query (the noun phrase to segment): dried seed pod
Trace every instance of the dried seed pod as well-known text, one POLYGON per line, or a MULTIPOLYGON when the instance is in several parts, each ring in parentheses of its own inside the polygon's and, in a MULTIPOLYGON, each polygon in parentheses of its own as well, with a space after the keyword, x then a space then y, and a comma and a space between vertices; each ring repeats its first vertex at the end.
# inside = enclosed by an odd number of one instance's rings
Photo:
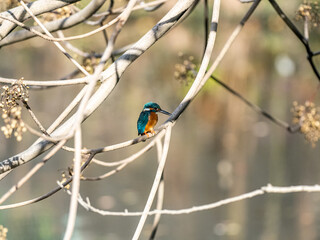
POLYGON ((194 79, 196 71, 196 64, 194 64, 194 58, 193 56, 185 57, 181 51, 178 55, 181 60, 182 63, 179 63, 175 64, 174 78, 179 81, 186 84, 187 85, 194 79))
POLYGON ((21 118, 22 110, 18 103, 20 101, 27 102, 29 97, 28 91, 28 87, 23 83, 23 77, 10 86, 3 86, 2 89, 3 90, 0 96, 1 97, 0 108, 3 111, 1 116, 5 124, 1 129, 3 132, 6 138, 10 138, 13 133, 16 138, 18 142, 22 140, 22 134, 26 131, 26 127, 21 118))
POLYGON ((317 107, 313 102, 307 101, 306 101, 304 105, 300 105, 296 102, 293 102, 292 113, 293 113, 293 117, 292 122, 301 126, 300 128, 300 132, 304 134, 306 140, 312 144, 312 146, 315 146, 315 144, 320 138, 320 107, 317 107))
POLYGON ((303 4, 300 5, 296 13, 296 20, 300 21, 304 21, 306 20, 310 22, 312 27, 318 27, 320 23, 320 6, 318 1, 313 1, 311 2, 307 2, 303 4))

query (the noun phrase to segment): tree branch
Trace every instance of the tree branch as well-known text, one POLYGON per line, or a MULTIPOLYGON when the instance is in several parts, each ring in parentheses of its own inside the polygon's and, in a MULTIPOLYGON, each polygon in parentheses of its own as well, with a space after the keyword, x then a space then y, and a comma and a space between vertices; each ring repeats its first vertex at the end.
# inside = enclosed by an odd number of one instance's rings
POLYGON ((170 143, 171 135, 171 130, 172 126, 170 124, 166 130, 163 151, 161 155, 161 159, 159 163, 155 178, 147 201, 144 209, 137 227, 132 239, 133 240, 138 240, 144 225, 153 202, 153 200, 155 196, 160 183, 165 165, 166 160, 170 143))
POLYGON ((279 6, 275 0, 269 0, 270 3, 274 9, 277 13, 290 29, 296 36, 304 46, 306 50, 307 54, 307 58, 314 73, 318 79, 319 82, 320 80, 320 74, 313 60, 314 54, 310 47, 308 39, 304 37, 292 22, 282 10, 279 6))
MULTIPOLYGON (((162 210, 155 210, 148 212, 148 215, 162 214, 163 215, 176 215, 187 214, 210 210, 219 207, 244 200, 245 200, 270 193, 284 194, 291 193, 297 193, 301 192, 310 193, 320 193, 320 185, 311 185, 313 186, 306 185, 283 187, 273 186, 270 184, 266 185, 268 186, 264 186, 256 190, 243 194, 234 197, 228 198, 212 203, 183 209, 173 210, 166 209, 162 210)), ((144 212, 130 212, 126 211, 122 212, 118 212, 106 211, 95 208, 91 205, 89 201, 85 202, 79 195, 78 201, 83 207, 89 211, 94 212, 103 216, 125 216, 123 217, 132 216, 141 216, 144 212)), ((70 194, 70 192, 67 193, 70 194)))
MULTIPOLYGON (((163 19, 148 32, 135 44, 112 64, 110 67, 101 74, 100 79, 102 83, 94 94, 90 99, 84 113, 84 119, 90 116, 97 107, 107 98, 119 81, 122 75, 129 65, 139 57, 168 31, 189 13, 189 11, 197 2, 197 0, 179 0, 176 4, 166 15, 163 19)), ((0 174, 10 170, 27 162, 28 162, 48 149, 52 147, 52 143, 44 140, 38 141, 23 152, 0 162, 0 174)), ((74 115, 67 120, 67 121, 51 134, 52 137, 56 137, 63 134, 74 125, 75 115, 74 115)), ((136 140, 131 140, 131 144, 137 143, 137 141, 141 141, 145 138, 141 137, 136 140)))
MULTIPOLYGON (((40 0, 29 3, 27 5, 35 15, 39 15, 43 13, 51 11, 68 5, 80 1, 78 0, 40 0)), ((23 6, 19 6, 19 7, 14 8, 0 14, 0 16, 6 17, 10 19, 21 21, 24 21, 31 17, 30 16, 25 10, 23 6)), ((2 41, 16 26, 17 25, 9 21, 6 21, 0 20, 0 47, 2 41)))
MULTIPOLYGON (((94 13, 98 11, 100 7, 104 4, 106 0, 92 0, 86 7, 77 13, 72 15, 69 17, 57 20, 44 24, 45 28, 50 32, 54 32, 60 30, 66 29, 72 27, 81 23, 85 20, 92 16, 94 13)), ((31 32, 28 30, 20 30, 12 33, 4 39, 0 40, 0 47, 25 40, 33 37, 38 36, 36 34, 31 32)), ((42 32, 41 27, 33 27, 29 29, 35 30, 38 32, 42 32)), ((52 0, 43 0, 46 2, 50 2, 52 0)), ((18 17, 12 20, 20 20, 18 17)), ((75 0, 71 2, 78 2, 75 0)), ((61 1, 64 2, 66 1, 61 1)))

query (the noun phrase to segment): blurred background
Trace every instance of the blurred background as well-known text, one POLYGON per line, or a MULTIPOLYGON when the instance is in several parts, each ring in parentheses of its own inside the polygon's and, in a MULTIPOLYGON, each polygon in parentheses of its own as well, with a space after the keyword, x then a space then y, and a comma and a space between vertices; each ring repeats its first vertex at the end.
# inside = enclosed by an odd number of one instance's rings
MULTIPOLYGON (((270 183, 275 186, 312 185, 320 183, 319 143, 312 147, 300 133, 291 134, 250 109, 242 102, 210 79, 201 92, 181 116, 174 127, 165 172, 165 190, 164 209, 179 209, 210 203, 252 191, 270 183)), ((317 106, 319 99, 317 92, 318 81, 307 61, 304 47, 277 15, 268 1, 262 1, 230 49, 215 73, 219 78, 248 99, 276 117, 291 124, 293 101, 303 104, 312 98, 317 106)), ((154 101, 167 111, 174 111, 193 82, 178 80, 174 77, 177 65, 192 56, 194 64, 199 64, 204 48, 203 2, 200 2, 188 18, 164 37, 130 66, 111 95, 83 125, 83 145, 88 148, 96 148, 129 140, 137 136, 136 121, 145 102, 154 101)), ((188 239, 251 240, 320 239, 320 193, 291 193, 287 194, 269 194, 234 203, 211 210, 184 215, 162 216, 156 239, 188 239)), ((157 168, 156 149, 152 149, 120 172, 104 180, 93 182, 81 182, 81 195, 89 198, 92 205, 104 210, 117 211, 140 211, 144 208, 157 168)), ((41 80, 59 79, 74 70, 73 66, 51 43, 41 39, 32 39, 24 42, 1 48, 0 72, 2 77, 41 80)), ((69 195, 61 191, 46 200, 24 207, 1 211, 0 223, 9 229, 8 239, 61 239, 65 229, 70 199, 69 195)), ((104 239, 113 240, 130 239, 139 221, 139 217, 121 217, 103 216, 87 211, 80 206, 73 239, 104 239)), ((57 186, 56 181, 62 179, 62 175, 72 164, 73 154, 61 150, 43 169, 9 199, 4 204, 20 202, 45 194, 57 186)), ((49 126, 80 90, 82 86, 73 86, 30 91, 29 104, 45 127, 49 126)), ((176 2, 170 0, 155 12, 135 11, 118 38, 116 48, 120 48, 137 40, 157 23, 176 2)), ((228 37, 249 8, 251 4, 242 4, 237 0, 223 0, 222 4, 214 57, 218 54, 228 37)), ((3 160, 27 148, 38 137, 26 132, 21 142, 0 135, 0 159, 3 160)), ((4 193, 42 159, 44 155, 16 169, 0 183, 0 194, 4 193)), ((72 43, 86 52, 102 52, 106 44, 101 33, 72 43)), ((97 159, 105 161, 121 160, 145 146, 146 142, 128 148, 98 155, 97 159)), ((302 0, 279 1, 277 1, 302 32, 303 23, 294 19, 302 0)), ((84 172, 84 176, 97 176, 111 169, 93 164, 84 172)), ((314 50, 320 49, 319 28, 313 27, 310 32, 310 42, 314 50)), ((82 25, 64 32, 68 36, 85 32, 94 28, 82 25)), ((149 217, 143 231, 141 239, 147 239, 150 234, 153 217, 149 217)), ((21 116, 28 124, 34 124, 25 110, 21 116)), ((158 125, 167 119, 160 116, 158 125)), ((80 7, 85 6, 88 1, 81 1, 80 7)), ((72 140, 67 145, 72 146, 72 140)))

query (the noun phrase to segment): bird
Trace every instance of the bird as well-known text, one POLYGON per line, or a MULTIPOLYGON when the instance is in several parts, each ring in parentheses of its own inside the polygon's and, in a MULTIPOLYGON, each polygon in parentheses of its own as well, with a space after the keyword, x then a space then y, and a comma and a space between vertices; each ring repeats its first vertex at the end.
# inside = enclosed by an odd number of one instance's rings
POLYGON ((162 113, 168 115, 172 115, 169 112, 162 110, 158 104, 153 102, 149 102, 144 105, 142 112, 141 112, 137 122, 138 135, 144 135, 149 133, 154 134, 155 134, 155 132, 153 128, 156 124, 158 121, 158 117, 157 112, 162 113))

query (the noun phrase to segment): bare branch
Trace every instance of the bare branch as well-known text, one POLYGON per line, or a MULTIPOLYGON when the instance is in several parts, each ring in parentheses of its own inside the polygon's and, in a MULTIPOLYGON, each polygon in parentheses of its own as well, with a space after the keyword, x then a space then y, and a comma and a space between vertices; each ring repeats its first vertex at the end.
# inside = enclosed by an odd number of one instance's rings
MULTIPOLYGON (((66 86, 82 84, 87 84, 88 82, 88 77, 84 77, 82 78, 73 79, 65 80, 59 80, 41 81, 23 80, 23 82, 24 84, 32 89, 38 89, 42 87, 51 87, 66 86)), ((13 84, 19 79, 12 79, 0 77, 0 83, 9 84, 13 84)))
MULTIPOLYGON (((60 30, 69 28, 81 23, 85 20, 92 16, 95 12, 99 10, 100 7, 104 4, 106 0, 92 0, 86 7, 79 12, 69 17, 57 20, 47 23, 44 25, 46 29, 50 32, 54 32, 60 30)), ((33 37, 37 35, 36 34, 31 32, 28 31, 30 30, 21 30, 16 32, 12 33, 4 39, 3 38, 0 42, 0 47, 28 39, 33 37)), ((41 28, 39 27, 34 27, 30 29, 32 29, 38 31, 36 32, 41 32, 41 28)), ((45 0, 46 2, 50 2, 52 0, 45 0)), ((72 1, 75 2, 77 1, 72 1)))
POLYGON ((22 101, 25 107, 28 111, 30 115, 36 124, 43 134, 47 135, 48 137, 49 135, 46 130, 40 122, 34 113, 31 109, 29 105, 26 101, 22 100, 24 101, 22 101))
MULTIPOLYGON (((42 33, 43 29, 36 27, 29 27, 15 19, 10 18, 6 16, 0 16, 0 18, 4 19, 20 26, 25 29, 15 32, 2 41, 0 41, 0 47, 3 46, 21 41, 37 36, 49 41, 53 41, 58 42, 63 41, 67 41, 85 38, 91 36, 104 30, 108 28, 119 21, 119 20, 123 18, 123 11, 118 17, 117 17, 106 24, 98 28, 87 33, 69 37, 64 37, 56 38, 52 36, 47 36, 42 33)), ((67 25, 72 20, 66 21, 76 15, 76 14, 65 19, 60 23, 61 20, 57 20, 53 22, 50 22, 44 25, 46 29, 47 29, 51 32, 53 32, 71 27, 79 23, 67 25), (59 21, 59 24, 55 23, 59 21), (62 22, 64 24, 61 26, 62 22), (55 25, 53 26, 50 25, 55 25)), ((142 8, 140 5, 136 10, 142 8)), ((162 0, 161 3, 168 0, 162 0)), ((100 0, 93 0, 96 1, 102 1, 100 0)), ((159 5, 158 1, 155 2, 159 5)), ((80 24, 83 20, 81 17, 81 21, 80 24)), ((99 9, 93 9, 96 11, 99 9)), ((89 13, 93 14, 92 12, 89 13)), ((90 7, 90 5, 87 6, 90 7)), ((81 12, 77 13, 78 14, 81 12)))
POLYGON ((67 225, 64 237, 64 240, 68 240, 71 239, 74 229, 77 213, 78 202, 77 200, 80 188, 81 160, 82 137, 81 130, 81 126, 78 126, 75 133, 75 146, 74 163, 73 174, 72 191, 70 204, 67 225))
MULTIPOLYGON (((24 206, 39 202, 53 195, 59 191, 64 187, 71 183, 73 179, 72 175, 71 177, 67 179, 58 187, 43 195, 30 200, 25 201, 13 204, 5 205, 0 206, 0 210, 15 208, 24 206)), ((81 171, 83 171, 89 164, 94 156, 92 153, 81 167, 81 171)))
MULTIPOLYGON (((271 184, 266 185, 268 186, 264 186, 259 189, 243 194, 233 197, 222 200, 212 203, 183 209, 175 210, 171 210, 165 209, 160 211, 158 210, 149 211, 147 215, 154 215, 160 213, 163 215, 175 215, 188 214, 203 211, 205 211, 233 203, 252 198, 269 193, 276 193, 280 194, 295 193, 303 192, 308 193, 320 193, 320 185, 314 185, 310 186, 306 185, 295 186, 283 187, 272 186, 271 184)), ((127 212, 129 211, 120 212, 104 211, 93 207, 90 203, 82 201, 81 204, 84 208, 88 210, 99 214, 103 216, 141 216, 144 212, 127 212)))
POLYGON ((282 10, 279 6, 275 0, 269 0, 270 3, 274 9, 277 13, 290 29, 296 36, 304 46, 306 50, 307 54, 307 58, 314 73, 318 79, 319 82, 320 80, 320 74, 313 60, 314 54, 310 47, 308 39, 303 36, 297 28, 282 10))
POLYGON ((294 127, 289 125, 288 123, 276 118, 256 105, 255 105, 246 99, 239 93, 237 92, 226 84, 214 76, 211 76, 211 78, 215 81, 221 86, 223 87, 232 94, 237 97, 248 106, 256 112, 267 118, 271 121, 275 123, 277 125, 287 130, 288 132, 293 133, 298 131, 300 127, 301 126, 296 126, 294 127))
MULTIPOLYGON (((141 156, 152 148, 157 141, 161 141, 161 140, 165 133, 165 131, 162 131, 158 134, 157 134, 155 138, 146 146, 139 151, 133 154, 129 157, 125 159, 115 162, 110 163, 106 163, 104 162, 103 166, 118 166, 117 168, 106 173, 100 176, 96 177, 82 177, 82 180, 95 181, 104 179, 120 171, 130 163, 132 162, 141 156)), ((94 158, 92 161, 94 162, 94 158)), ((102 165, 101 162, 100 165, 102 165)))
MULTIPOLYGON (((100 62, 97 67, 96 67, 93 75, 90 79, 87 90, 82 99, 79 105, 79 107, 75 115, 75 117, 74 128, 78 128, 78 127, 84 119, 85 114, 84 113, 86 107, 89 100, 94 89, 105 64, 105 63, 110 57, 112 53, 114 47, 115 41, 117 37, 121 31, 123 26, 126 22, 137 0, 130 0, 126 8, 123 12, 119 17, 119 21, 114 30, 110 40, 100 60, 100 62)), ((72 133, 73 129, 72 129, 68 132, 72 133)))
POLYGON ((184 111, 202 88, 206 81, 206 80, 203 79, 209 63, 211 56, 214 44, 215 44, 216 35, 218 24, 220 4, 220 1, 217 1, 217 4, 214 4, 214 8, 213 8, 211 24, 210 28, 210 32, 208 38, 206 49, 201 63, 200 68, 194 81, 191 87, 186 95, 179 105, 174 111, 167 121, 165 122, 172 122, 177 120, 178 118, 184 111))
MULTIPOLYGON (((163 171, 159 185, 157 195, 157 201, 156 208, 158 211, 162 210, 163 206, 164 196, 164 171, 163 171)), ((151 234, 149 238, 149 240, 151 240, 155 239, 155 235, 156 235, 159 224, 160 223, 161 213, 159 213, 155 215, 152 228, 151 234)), ((157 149, 157 153, 158 163, 160 164, 162 157, 163 149, 162 144, 160 138, 156 143, 157 149)))
MULTIPOLYGON (((11 22, 14 23, 22 28, 23 28, 30 33, 34 34, 34 36, 38 36, 48 41, 60 42, 80 39, 88 37, 100 32, 108 28, 119 21, 119 16, 101 27, 98 28, 87 33, 69 37, 57 38, 56 38, 52 36, 48 36, 42 33, 41 30, 38 30, 37 27, 30 27, 14 19, 11 19, 7 17, 3 16, 0 15, 0 19, 3 19, 11 22)), ((4 46, 9 44, 6 44, 6 40, 4 40, 0 42, 0 46, 4 46)), ((25 37, 27 38, 18 41, 14 41, 11 43, 13 43, 28 39, 28 37, 25 37)), ((16 34, 14 33, 20 33, 15 31, 12 35, 16 34)), ((9 36, 7 39, 9 38, 10 40, 9 36)))
POLYGON ((25 183, 37 172, 41 169, 48 160, 65 144, 65 140, 60 142, 44 157, 42 161, 38 163, 23 177, 13 186, 0 198, 0 204, 1 204, 7 199, 15 192, 25 183))
POLYGON ((163 151, 161 155, 161 159, 159 163, 155 178, 147 201, 139 222, 135 232, 133 236, 132 240, 138 240, 145 222, 147 218, 148 214, 153 202, 153 200, 155 196, 160 183, 165 165, 169 148, 171 136, 171 130, 172 126, 170 124, 166 130, 163 151))
MULTIPOLYGON (((59 50, 77 67, 81 72, 87 76, 91 75, 69 54, 66 51, 62 46, 60 43, 54 42, 54 43, 59 50)), ((52 35, 45 27, 41 22, 32 12, 22 0, 18 0, 20 3, 30 15, 41 28, 49 37, 52 37, 52 35)))
MULTIPOLYGON (((203 67, 201 74, 199 74, 200 70, 199 71, 195 80, 191 87, 186 96, 176 109, 174 111, 171 116, 166 122, 176 121, 181 114, 182 114, 189 104, 199 92, 204 85, 211 76, 223 58, 233 42, 238 35, 245 24, 260 2, 260 0, 256 0, 251 6, 250 8, 239 24, 232 33, 226 42, 224 46, 213 63, 208 71, 207 70, 205 76, 203 71, 204 71, 208 68, 204 69, 203 67)), ((208 44, 210 44, 209 42, 208 40, 208 44)))
MULTIPOLYGON (((67 0, 63 1, 59 0, 40 0, 27 4, 27 5, 35 15, 39 15, 43 13, 51 11, 68 5, 80 1, 78 0, 67 0)), ((30 18, 30 16, 25 10, 23 6, 20 6, 2 13, 0 13, 0 16, 6 17, 10 19, 21 21, 25 21, 26 19, 30 18)), ((15 24, 9 21, 6 21, 0 20, 0 43, 2 42, 1 40, 3 40, 16 26, 15 24)))
MULTIPOLYGON (((119 81, 122 75, 129 65, 146 51, 151 46, 157 41, 168 31, 189 13, 189 11, 197 2, 197 0, 179 0, 176 4, 154 28, 148 32, 132 47, 120 57, 106 70, 102 73, 100 79, 102 83, 94 94, 90 99, 84 113, 84 119, 91 115, 94 110, 107 98, 119 81)), ((43 140, 35 143, 23 152, 1 162, 0 163, 0 174, 27 162, 31 160, 51 147, 53 143, 43 140)), ((55 137, 62 135, 74 125, 75 117, 74 115, 68 120, 51 135, 55 137)), ((132 140, 130 144, 134 144, 145 139, 144 136, 136 140, 132 140)))
MULTIPOLYGON (((112 9, 111 11, 110 6, 109 9, 107 11, 99 13, 94 14, 92 17, 99 17, 100 19, 96 21, 94 21, 88 20, 84 22, 88 24, 89 25, 100 25, 103 20, 106 17, 110 15, 115 15, 119 14, 123 12, 125 8, 123 7, 121 7, 117 9, 112 9)), ((134 11, 142 9, 147 9, 151 8, 153 12, 153 10, 155 10, 164 3, 168 1, 169 0, 155 0, 151 2, 145 2, 141 3, 141 2, 132 9, 132 11, 134 11)))

